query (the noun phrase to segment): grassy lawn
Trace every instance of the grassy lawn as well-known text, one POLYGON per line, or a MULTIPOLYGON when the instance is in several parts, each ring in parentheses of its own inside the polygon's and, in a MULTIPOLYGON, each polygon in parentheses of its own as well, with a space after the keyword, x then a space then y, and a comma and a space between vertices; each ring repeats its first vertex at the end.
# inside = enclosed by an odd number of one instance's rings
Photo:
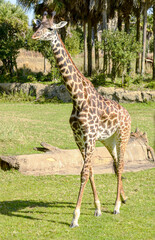
MULTIPOLYGON (((71 239, 78 240, 98 239, 115 240, 133 240, 137 239, 142 240, 154 240, 154 214, 153 210, 154 206, 154 181, 155 169, 134 173, 124 173, 124 187, 128 200, 126 205, 122 205, 121 210, 121 214, 116 216, 112 214, 114 207, 116 192, 116 177, 112 174, 96 175, 95 180, 102 207, 102 216, 98 218, 93 216, 94 212, 93 199, 90 184, 87 185, 84 195, 79 222, 80 227, 73 229, 68 228, 72 219, 72 215, 76 202, 79 186, 80 176, 44 176, 40 177, 28 176, 24 176, 15 171, 2 172, 0 169, 0 240, 39 240, 52 239, 67 240, 71 239)), ((60 148, 76 148, 71 129, 68 121, 72 108, 72 104, 45 104, 0 102, 0 154, 3 155, 36 153, 32 148, 38 146, 40 142, 44 141, 60 148)), ((138 127, 143 131, 147 132, 150 144, 153 148, 154 142, 154 117, 155 103, 147 104, 123 104, 128 110, 131 115, 132 121, 132 130, 138 127)))
MULTIPOLYGON (((25 154, 34 153, 33 148, 39 145, 43 141, 60 148, 77 148, 73 137, 72 131, 69 125, 69 119, 72 109, 72 104, 45 104, 23 103, 8 103, 0 102, 0 155, 19 154, 25 154)), ((132 121, 132 132, 137 126, 142 131, 146 131, 148 135, 149 143, 154 148, 154 123, 155 107, 155 103, 150 103, 148 104, 123 104, 127 109, 131 115, 132 121)), ((96 146, 101 146, 98 142, 96 146)))
POLYGON ((42 240, 49 239, 70 240, 68 239, 81 240, 95 239, 102 240, 104 239, 109 240, 153 240, 155 227, 154 220, 155 215, 153 210, 154 206, 154 176, 155 172, 152 168, 151 170, 143 171, 135 173, 127 173, 123 175, 127 178, 123 181, 128 200, 126 205, 122 205, 120 215, 112 215, 116 193, 116 177, 112 174, 96 175, 95 180, 102 207, 102 216, 97 218, 93 216, 94 212, 93 199, 90 185, 88 182, 84 195, 81 210, 81 216, 79 220, 80 228, 70 229, 69 226, 72 219, 72 215, 76 202, 80 178, 77 176, 46 176, 42 177, 24 176, 15 171, 5 172, 0 171, 0 184, 1 188, 0 195, 0 239, 3 240, 42 240))

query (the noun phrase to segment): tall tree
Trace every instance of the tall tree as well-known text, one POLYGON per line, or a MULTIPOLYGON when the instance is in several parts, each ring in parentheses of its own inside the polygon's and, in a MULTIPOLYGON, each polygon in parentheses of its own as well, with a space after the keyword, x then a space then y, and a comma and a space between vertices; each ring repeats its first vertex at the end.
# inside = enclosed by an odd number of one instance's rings
POLYGON ((155 80, 155 3, 153 6, 153 80, 155 80))
POLYGON ((142 42, 143 48, 142 54, 141 69, 141 74, 143 75, 145 72, 145 63, 146 47, 146 37, 147 21, 147 2, 146 0, 142 0, 143 10, 143 38, 142 42))
MULTIPOLYGON (((135 15, 136 19, 136 41, 139 42, 140 45, 140 24, 141 8, 141 0, 140 0, 137 2, 137 6, 134 6, 133 11, 135 15)), ((136 73, 140 73, 140 53, 138 53, 136 59, 136 64, 135 71, 136 73)))
POLYGON ((148 8, 151 8, 149 7, 154 6, 155 2, 155 0, 142 0, 143 10, 143 42, 142 40, 143 48, 142 54, 141 69, 141 74, 142 76, 145 72, 145 63, 146 47, 146 38, 147 22, 147 12, 148 8))
POLYGON ((87 24, 84 20, 83 26, 84 38, 84 73, 88 72, 87 71, 87 24))
MULTIPOLYGON (((108 29, 107 22, 107 12, 108 4, 107 0, 104 0, 103 3, 103 25, 102 29, 103 31, 108 29)), ((103 72, 105 72, 107 68, 107 54, 105 46, 104 45, 104 50, 103 65, 103 72)), ((105 44, 106 46, 106 39, 103 39, 105 44)))
POLYGON ((99 70, 99 54, 98 41, 98 37, 97 26, 97 22, 94 26, 94 31, 95 45, 95 70, 99 70))
POLYGON ((1 1, 0 4, 0 58, 3 64, 3 71, 11 74, 12 76, 14 67, 15 67, 17 71, 16 57, 17 58, 19 51, 19 50, 23 45, 25 41, 24 37, 27 31, 28 25, 28 19, 21 7, 12 4, 8 2, 4 3, 6 2, 1 1))

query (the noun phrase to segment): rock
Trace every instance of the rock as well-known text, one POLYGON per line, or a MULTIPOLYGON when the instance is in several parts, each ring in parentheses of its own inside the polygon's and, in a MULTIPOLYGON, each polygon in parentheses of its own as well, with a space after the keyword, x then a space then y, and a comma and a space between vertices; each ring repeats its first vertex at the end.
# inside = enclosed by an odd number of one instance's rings
POLYGON ((64 102, 71 102, 71 98, 65 86, 66 85, 60 85, 60 86, 55 84, 53 85, 47 86, 45 89, 45 97, 49 98, 47 99, 51 99, 55 97, 56 97, 60 100, 64 102))
POLYGON ((97 90, 100 94, 106 98, 111 99, 112 101, 113 97, 113 96, 115 92, 115 91, 114 87, 110 87, 108 88, 100 86, 100 87, 97 88, 97 90))
POLYGON ((56 97, 56 95, 55 84, 51 85, 47 85, 45 88, 44 93, 45 98, 51 99, 55 97, 56 97))
POLYGON ((20 83, 0 83, 0 88, 1 92, 6 92, 7 94, 14 93, 15 93, 20 85, 20 83))
POLYGON ((143 102, 142 96, 140 91, 128 91, 124 92, 122 99, 123 101, 128 102, 143 102))
POLYGON ((150 92, 146 92, 142 91, 141 93, 143 101, 143 102, 147 102, 152 100, 152 96, 150 92))
MULTIPOLYGON (((35 98, 37 99, 41 97, 41 96, 45 96, 45 98, 50 99, 54 98, 55 97, 59 100, 63 101, 64 102, 70 102, 72 101, 70 96, 65 86, 66 85, 55 85, 57 84, 46 85, 39 83, 0 83, 0 90, 1 92, 5 92, 8 94, 19 92, 21 91, 29 95, 37 97, 35 98)), ((119 88, 120 89, 116 89, 113 87, 108 87, 110 88, 102 87, 101 86, 97 88, 97 91, 103 96, 108 99, 110 99, 114 100, 118 102, 142 102, 155 101, 155 92, 154 90, 140 91, 132 91, 126 90, 119 88)))
POLYGON ((122 99, 124 95, 124 89, 115 89, 115 91, 113 95, 113 100, 117 101, 118 102, 122 102, 122 99))
POLYGON ((45 90, 46 86, 49 86, 47 85, 41 84, 39 83, 35 84, 31 83, 30 85, 29 94, 32 96, 36 96, 37 99, 42 96, 44 95, 45 90))
POLYGON ((66 85, 61 85, 56 87, 57 95, 58 99, 64 102, 71 102, 72 101, 68 91, 67 90, 65 86, 66 85))
POLYGON ((30 91, 30 83, 25 83, 21 84, 18 88, 18 92, 22 91, 24 93, 28 95, 29 95, 30 91))

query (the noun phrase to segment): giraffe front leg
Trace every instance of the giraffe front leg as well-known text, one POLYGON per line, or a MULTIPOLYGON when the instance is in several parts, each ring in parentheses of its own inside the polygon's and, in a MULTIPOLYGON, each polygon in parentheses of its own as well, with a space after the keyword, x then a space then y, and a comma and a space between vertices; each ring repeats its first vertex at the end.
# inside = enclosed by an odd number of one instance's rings
POLYGON ((73 218, 70 226, 71 228, 78 227, 79 226, 78 221, 78 220, 80 216, 80 208, 76 208, 73 214, 73 218))
POLYGON ((89 176, 89 170, 88 166, 84 164, 84 166, 81 172, 81 184, 80 188, 77 202, 75 210, 73 214, 73 218, 70 226, 72 228, 80 226, 78 224, 78 220, 80 216, 80 210, 82 199, 83 194, 84 190, 85 187, 87 182, 88 182, 89 176))
POLYGON ((99 199, 97 193, 95 184, 94 179, 93 170, 91 166, 90 169, 90 181, 93 192, 94 198, 95 211, 94 215, 97 216, 101 216, 101 208, 99 199))

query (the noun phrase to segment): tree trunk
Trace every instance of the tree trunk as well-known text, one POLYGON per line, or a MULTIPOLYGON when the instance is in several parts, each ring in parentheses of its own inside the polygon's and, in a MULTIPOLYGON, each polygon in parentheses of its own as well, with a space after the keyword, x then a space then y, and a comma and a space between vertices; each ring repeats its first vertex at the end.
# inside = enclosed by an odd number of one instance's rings
POLYGON ((107 30, 107 0, 104 0, 103 3, 103 30, 107 30))
POLYGON ((155 80, 155 4, 153 7, 153 34, 154 38, 153 43, 153 80, 155 80))
POLYGON ((116 75, 116 63, 113 59, 112 64, 112 82, 115 83, 116 75))
POLYGON ((46 58, 44 56, 44 74, 46 74, 46 58))
MULTIPOLYGON (((126 15, 125 22, 125 31, 128 35, 129 34, 130 28, 130 15, 128 15, 127 17, 126 15)), ((131 67, 131 63, 130 61, 127 65, 127 73, 130 74, 131 67)))
POLYGON ((90 17, 88 20, 88 76, 91 76, 92 72, 92 23, 90 17))
POLYGON ((125 22, 125 32, 129 34, 130 22, 130 15, 128 15, 127 17, 126 15, 125 22))
POLYGON ((122 16, 119 8, 118 11, 118 30, 121 31, 122 29, 122 16))
POLYGON ((95 70, 99 70, 99 49, 97 45, 98 40, 97 31, 97 24, 95 24, 94 28, 95 42, 95 70))
POLYGON ((85 21, 83 26, 84 36, 84 73, 88 72, 87 71, 87 26, 85 21))
POLYGON ((145 72, 145 63, 146 47, 146 36, 147 20, 147 3, 145 3, 147 2, 143 3, 143 8, 144 6, 143 13, 143 46, 142 57, 141 70, 141 74, 142 76, 145 72))
MULTIPOLYGON (((104 0, 103 3, 103 30, 102 28, 103 32, 105 29, 106 31, 108 27, 107 26, 107 0, 104 0)), ((106 72, 107 68, 107 53, 105 48, 104 46, 104 50, 103 65, 103 72, 106 72)), ((106 43, 106 39, 103 39, 104 43, 106 43)))
MULTIPOLYGON (((136 31, 136 41, 140 43, 140 9, 137 9, 136 18, 137 18, 136 31)), ((140 71, 140 53, 137 54, 136 63, 136 73, 139 73, 140 71)))

